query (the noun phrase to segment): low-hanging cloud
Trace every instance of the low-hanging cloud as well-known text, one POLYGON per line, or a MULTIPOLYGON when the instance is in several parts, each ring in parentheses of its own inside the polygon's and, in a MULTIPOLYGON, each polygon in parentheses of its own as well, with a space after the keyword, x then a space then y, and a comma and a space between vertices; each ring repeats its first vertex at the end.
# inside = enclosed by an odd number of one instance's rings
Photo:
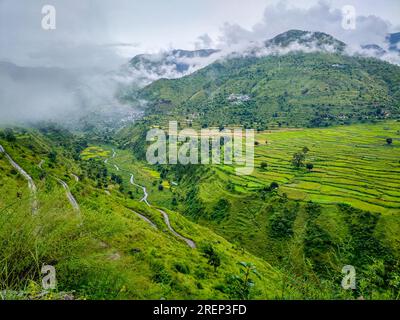
POLYGON ((345 29, 342 25, 343 15, 341 9, 332 7, 327 1, 321 1, 308 9, 289 6, 284 2, 266 7, 262 21, 254 25, 251 30, 247 30, 236 24, 230 24, 226 23, 222 28, 222 35, 219 37, 220 45, 232 46, 241 43, 266 40, 286 31, 292 29, 298 29, 308 31, 314 31, 325 32, 350 45, 363 45, 373 43, 384 47, 386 37, 393 27, 390 22, 373 15, 366 16, 358 15, 356 19, 356 24, 355 29, 345 29))

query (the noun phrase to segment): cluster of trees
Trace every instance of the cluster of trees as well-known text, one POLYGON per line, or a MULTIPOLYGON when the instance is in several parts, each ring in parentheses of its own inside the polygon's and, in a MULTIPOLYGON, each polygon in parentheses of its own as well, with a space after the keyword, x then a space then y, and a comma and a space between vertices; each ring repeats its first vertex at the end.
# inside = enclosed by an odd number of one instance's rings
POLYGON ((14 142, 16 141, 16 137, 13 130, 11 128, 7 128, 2 132, 0 132, 0 137, 4 139, 9 142, 14 142))
POLYGON ((92 180, 96 181, 97 185, 98 188, 108 187, 108 171, 106 166, 103 161, 102 161, 98 159, 91 159, 87 161, 83 161, 81 164, 81 167, 83 171, 85 176, 92 180))

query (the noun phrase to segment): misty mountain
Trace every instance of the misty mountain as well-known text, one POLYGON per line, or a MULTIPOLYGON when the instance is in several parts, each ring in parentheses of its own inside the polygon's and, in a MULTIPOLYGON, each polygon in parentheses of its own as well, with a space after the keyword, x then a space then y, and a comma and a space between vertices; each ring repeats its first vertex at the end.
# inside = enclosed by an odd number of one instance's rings
POLYGON ((388 50, 383 49, 381 46, 374 44, 368 44, 360 47, 364 50, 370 51, 374 56, 375 54, 378 58, 388 53, 388 51, 391 52, 400 53, 400 47, 398 47, 400 40, 400 33, 394 33, 390 34, 386 37, 387 47, 388 50))
POLYGON ((361 49, 366 50, 366 51, 371 53, 371 55, 375 56, 380 57, 387 53, 387 51, 383 49, 383 48, 378 45, 374 44, 367 44, 369 45, 365 45, 361 46, 361 49))
POLYGON ((265 46, 268 48, 278 47, 282 48, 286 48, 290 47, 294 45, 299 45, 304 48, 312 49, 316 49, 321 51, 338 52, 343 52, 346 46, 346 44, 325 33, 321 32, 314 32, 298 30, 289 30, 265 42, 265 46))
POLYGON ((115 72, 103 73, 92 70, 70 70, 59 68, 17 66, 8 62, 0 62, 0 117, 0 123, 33 123, 39 121, 53 121, 60 122, 66 126, 78 129, 83 128, 99 128, 121 126, 128 121, 135 119, 140 113, 137 108, 121 103, 118 97, 121 89, 125 84, 115 72))
POLYGON ((177 78, 191 73, 209 64, 217 59, 217 54, 220 50, 210 49, 206 49, 191 51, 178 49, 154 54, 140 54, 131 59, 127 67, 127 71, 132 79, 140 84, 148 84, 160 78, 177 78))
POLYGON ((388 43, 389 41, 390 46, 389 49, 395 51, 400 52, 400 46, 399 48, 400 40, 400 32, 396 33, 393 33, 388 35, 387 38, 388 43))
MULTIPOLYGON (((106 73, 98 72, 91 70, 76 70, 57 68, 35 67, 25 67, 6 62, 0 62, 0 98, 3 103, 0 109, 0 118, 2 122, 17 121, 23 121, 58 120, 84 123, 84 128, 101 123, 101 128, 106 123, 120 124, 135 119, 142 114, 143 109, 147 103, 147 94, 142 100, 143 95, 137 93, 144 88, 161 79, 178 79, 195 73, 209 66, 223 65, 219 60, 233 60, 238 61, 242 58, 252 59, 256 57, 261 58, 270 55, 284 55, 295 52, 311 53, 316 52, 341 54, 346 52, 346 44, 326 33, 297 30, 290 30, 264 42, 256 44, 252 43, 241 51, 235 51, 211 49, 196 50, 192 51, 175 49, 154 54, 141 54, 134 57, 127 63, 117 70, 106 73)), ((382 48, 373 44, 363 46, 361 55, 372 56, 383 59, 387 52, 382 48)), ((387 37, 394 49, 399 39, 399 34, 393 34, 387 37)), ((240 96, 242 93, 235 90, 232 94, 240 96)), ((212 79, 221 75, 216 71, 212 79)), ((258 81, 268 81, 261 77, 258 81)), ((336 66, 342 63, 331 63, 336 66)), ((154 102, 151 98, 150 103, 154 102)))
POLYGON ((188 119, 202 126, 243 125, 247 127, 263 129, 275 126, 321 126, 370 120, 380 118, 397 117, 400 113, 400 67, 380 60, 359 55, 350 56, 344 50, 345 44, 327 34, 302 32, 296 30, 287 32, 267 41, 267 45, 277 48, 291 47, 293 43, 300 43, 307 48, 313 47, 313 50, 301 50, 296 46, 294 50, 286 51, 262 55, 234 55, 225 59, 221 59, 190 75, 179 79, 170 80, 164 79, 158 80, 142 90, 139 97, 149 102, 148 114, 158 117, 167 116, 184 121, 188 119))

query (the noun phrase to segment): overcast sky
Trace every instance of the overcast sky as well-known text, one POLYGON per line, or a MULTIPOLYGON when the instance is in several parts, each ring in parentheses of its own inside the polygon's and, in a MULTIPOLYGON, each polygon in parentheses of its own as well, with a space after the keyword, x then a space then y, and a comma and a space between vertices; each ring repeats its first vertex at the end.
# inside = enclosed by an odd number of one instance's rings
POLYGON ((338 0, 321 2, 314 0, 293 1, 257 0, 113 0, 28 0, 0 0, 0 60, 10 61, 22 65, 72 67, 80 68, 84 66, 95 67, 114 68, 135 54, 147 51, 153 52, 170 47, 188 49, 207 46, 220 46, 232 42, 246 40, 260 40, 292 28, 297 28, 329 32, 345 41, 361 40, 378 42, 386 32, 400 31, 400 0, 338 0), (342 30, 340 10, 343 5, 354 5, 360 21, 355 31, 342 30), (41 9, 44 4, 54 5, 57 11, 56 30, 46 31, 41 28, 41 9))

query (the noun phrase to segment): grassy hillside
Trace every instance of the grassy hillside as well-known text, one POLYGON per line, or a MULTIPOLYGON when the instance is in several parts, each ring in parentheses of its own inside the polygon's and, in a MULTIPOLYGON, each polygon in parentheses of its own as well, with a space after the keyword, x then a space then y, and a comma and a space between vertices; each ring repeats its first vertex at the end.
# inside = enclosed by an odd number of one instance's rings
POLYGON ((33 179, 37 187, 38 212, 32 215, 32 197, 26 181, 10 164, 4 153, 0 154, 0 181, 1 239, 8 239, 1 244, 1 285, 4 298, 77 298, 168 299, 273 298, 286 299, 341 298, 363 296, 367 298, 394 298, 398 295, 399 223, 395 177, 389 181, 389 173, 398 170, 397 122, 386 122, 375 125, 342 127, 329 129, 282 130, 261 133, 256 137, 260 144, 256 147, 257 167, 252 176, 238 178, 229 167, 174 167, 150 166, 134 157, 131 151, 108 145, 87 143, 84 139, 53 127, 36 130, 14 130, 12 139, 3 134, 0 143, 10 155, 33 179), (360 279, 359 289, 353 293, 340 289, 341 269, 344 264, 356 265, 360 279), (49 263, 57 268, 58 290, 42 295, 40 267, 49 263), (311 173, 304 168, 294 169, 289 163, 293 152, 309 146, 306 160, 315 163, 311 173), (358 175, 350 174, 343 180, 343 153, 354 150, 346 161, 354 161, 360 169, 358 175), (251 270, 252 266, 238 262, 253 263, 260 277, 254 275, 255 286, 251 288, 241 282, 241 271, 251 270), (169 230, 158 208, 165 208, 173 229, 181 235, 194 241, 197 247, 193 249, 169 230), (132 173, 136 184, 146 186, 152 208, 141 202, 143 190, 129 182, 132 173), (67 183, 81 210, 74 210, 59 179, 67 183), (339 184, 341 189, 351 191, 337 195, 330 184, 339 184), (351 137, 333 146, 333 135, 351 137), (322 186, 316 189, 303 187, 311 179, 322 186), (366 200, 375 191, 392 198, 379 197, 366 200), (351 193, 357 181, 364 181, 357 193, 351 193), (269 189, 270 182, 278 182, 279 189, 269 189), (388 136, 393 137, 392 145, 385 145, 388 136), (261 160, 268 163, 267 168, 260 169, 261 160), (373 159, 366 150, 374 148, 373 159), (329 184, 323 177, 335 177, 329 184), (374 175, 374 168, 382 173, 374 175), (144 220, 143 216, 149 219, 154 225, 144 220))
MULTIPOLYGON (((77 151, 85 155, 83 140, 53 128, 39 131, 14 131, 12 139, 1 138, 0 143, 10 155, 33 179, 37 185, 38 213, 32 214, 30 193, 24 178, 14 170, 4 155, 0 154, 0 232, 1 242, 0 259, 1 263, 0 280, 2 298, 14 298, 50 299, 71 297, 89 299, 99 298, 103 299, 173 299, 274 298, 298 298, 305 295, 279 269, 271 267, 267 262, 230 243, 212 231, 194 223, 175 212, 168 211, 171 224, 176 231, 191 238, 198 245, 193 249, 169 231, 156 207, 149 208, 141 202, 131 199, 127 186, 122 187, 113 180, 111 171, 104 175, 104 161, 73 159, 77 151), (56 290, 44 294, 40 287, 41 277, 40 268, 48 263, 56 268, 58 285, 56 290), (80 213, 73 209, 56 177, 67 182, 80 207, 80 213), (255 286, 251 288, 241 282, 241 270, 251 269, 256 268, 259 276, 254 276, 255 286), (137 213, 150 218, 156 227, 143 220, 137 213), (253 264, 238 265, 239 261, 253 264), (79 177, 78 182, 72 175, 79 177)), ((330 289, 320 294, 315 288, 317 282, 311 282, 309 297, 331 297, 330 289)), ((115 157, 114 161, 123 167, 123 161, 115 157)), ((344 291, 337 295, 345 295, 344 291)))
POLYGON ((258 58, 254 57, 234 57, 216 62, 188 76, 173 80, 158 80, 141 91, 140 98, 149 100, 148 116, 153 123, 161 124, 170 119, 179 120, 184 128, 187 120, 193 122, 195 126, 219 126, 240 124, 250 128, 263 129, 280 126, 322 126, 343 123, 350 123, 399 116, 400 78, 400 67, 377 60, 322 52, 310 53, 293 53, 285 55, 271 55, 258 58))

